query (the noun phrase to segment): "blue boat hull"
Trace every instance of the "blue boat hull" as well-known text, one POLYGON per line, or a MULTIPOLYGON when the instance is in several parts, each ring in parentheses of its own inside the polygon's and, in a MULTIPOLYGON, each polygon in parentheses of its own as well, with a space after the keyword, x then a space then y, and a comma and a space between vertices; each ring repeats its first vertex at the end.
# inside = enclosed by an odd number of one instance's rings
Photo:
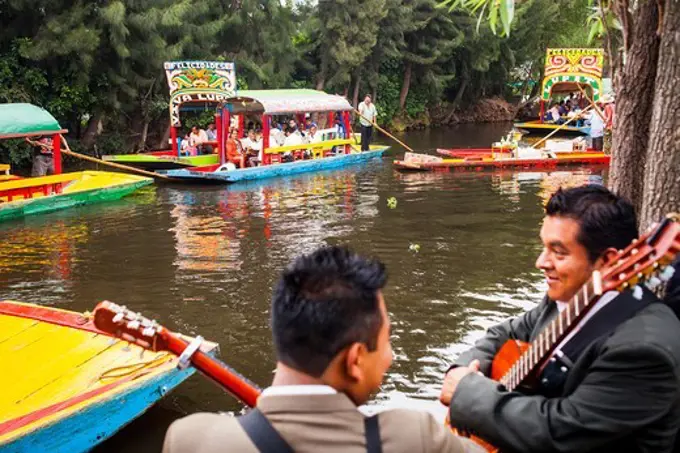
POLYGON ((210 172, 194 171, 187 169, 170 170, 163 173, 170 177, 185 180, 192 180, 196 182, 231 183, 292 175, 338 168, 360 163, 380 157, 389 147, 365 152, 328 157, 321 159, 307 160, 290 163, 262 166, 222 172, 210 172))
POLYGON ((144 382, 137 386, 115 395, 110 399, 86 407, 69 417, 58 421, 0 447, 0 453, 48 452, 53 453, 72 453, 87 452, 114 434, 126 425, 141 415, 166 394, 185 380, 196 370, 192 367, 182 370, 176 369, 144 382))

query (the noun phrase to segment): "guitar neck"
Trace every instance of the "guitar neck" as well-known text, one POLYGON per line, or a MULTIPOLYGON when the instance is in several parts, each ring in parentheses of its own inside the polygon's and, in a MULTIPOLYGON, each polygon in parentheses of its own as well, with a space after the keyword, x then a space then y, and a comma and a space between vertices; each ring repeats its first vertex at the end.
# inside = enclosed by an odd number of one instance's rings
MULTIPOLYGON (((190 358, 191 364, 197 369, 230 393, 250 407, 254 407, 261 392, 259 388, 237 372, 218 360, 198 349, 190 358)), ((166 337, 167 343, 167 349, 174 354, 179 356, 187 348, 188 343, 174 334, 168 332, 166 337)))
POLYGON ((539 334, 520 357, 499 381, 511 392, 526 381, 554 352, 556 348, 567 335, 575 328, 578 323, 595 304, 600 298, 603 293, 601 274, 596 270, 590 279, 567 304, 565 309, 560 312, 539 334))

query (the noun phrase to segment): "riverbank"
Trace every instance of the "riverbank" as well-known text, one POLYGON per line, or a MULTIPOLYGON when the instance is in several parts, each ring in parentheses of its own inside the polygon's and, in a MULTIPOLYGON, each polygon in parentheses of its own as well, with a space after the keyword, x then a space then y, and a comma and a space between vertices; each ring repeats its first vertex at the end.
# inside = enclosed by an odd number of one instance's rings
POLYGON ((389 122, 390 129, 394 131, 401 131, 453 125, 467 123, 483 123, 512 121, 515 117, 517 107, 500 98, 484 99, 473 105, 462 108, 446 103, 427 109, 413 118, 406 115, 398 115, 389 122))

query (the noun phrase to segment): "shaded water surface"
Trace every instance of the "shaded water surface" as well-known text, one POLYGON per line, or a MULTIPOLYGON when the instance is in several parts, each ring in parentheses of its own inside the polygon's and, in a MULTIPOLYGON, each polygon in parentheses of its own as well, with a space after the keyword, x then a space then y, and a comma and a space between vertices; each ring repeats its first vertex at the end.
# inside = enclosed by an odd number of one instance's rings
MULTIPOLYGON (((267 386, 274 366, 267 318, 271 287, 282 267, 298 254, 325 244, 349 244, 361 252, 377 255, 386 263, 391 277, 385 295, 391 316, 395 361, 375 402, 384 407, 415 407, 443 414, 436 400, 440 381, 451 360, 493 323, 531 307, 542 296, 543 280, 533 266, 539 247, 537 235, 544 201, 556 187, 601 180, 599 172, 586 169, 547 173, 511 173, 401 174, 394 172, 390 161, 404 151, 393 147, 384 160, 344 170, 224 187, 167 186, 148 188, 120 202, 71 210, 0 224, 0 297, 84 311, 104 299, 121 302, 182 332, 201 335, 221 344, 221 358, 258 384, 267 386), (397 198, 397 207, 390 210, 386 201, 391 197, 397 198), (411 244, 420 246, 419 252, 409 251, 411 244)), ((175 418, 196 411, 235 411, 242 407, 201 376, 194 376, 149 412, 96 450, 100 451, 159 451, 166 426, 175 418)), ((434 153, 434 147, 483 147, 509 130, 509 124, 468 126, 410 133, 402 138, 418 151, 434 153)))

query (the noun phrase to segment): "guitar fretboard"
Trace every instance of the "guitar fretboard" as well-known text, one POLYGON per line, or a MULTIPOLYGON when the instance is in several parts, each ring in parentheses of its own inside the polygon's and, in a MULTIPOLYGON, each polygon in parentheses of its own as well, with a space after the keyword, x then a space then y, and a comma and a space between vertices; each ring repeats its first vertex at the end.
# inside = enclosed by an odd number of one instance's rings
POLYGON ((510 391, 518 387, 524 380, 556 347, 569 332, 575 327, 577 323, 602 295, 602 284, 601 275, 596 270, 591 278, 568 303, 566 308, 559 313, 540 333, 536 338, 502 378, 500 382, 510 391))

